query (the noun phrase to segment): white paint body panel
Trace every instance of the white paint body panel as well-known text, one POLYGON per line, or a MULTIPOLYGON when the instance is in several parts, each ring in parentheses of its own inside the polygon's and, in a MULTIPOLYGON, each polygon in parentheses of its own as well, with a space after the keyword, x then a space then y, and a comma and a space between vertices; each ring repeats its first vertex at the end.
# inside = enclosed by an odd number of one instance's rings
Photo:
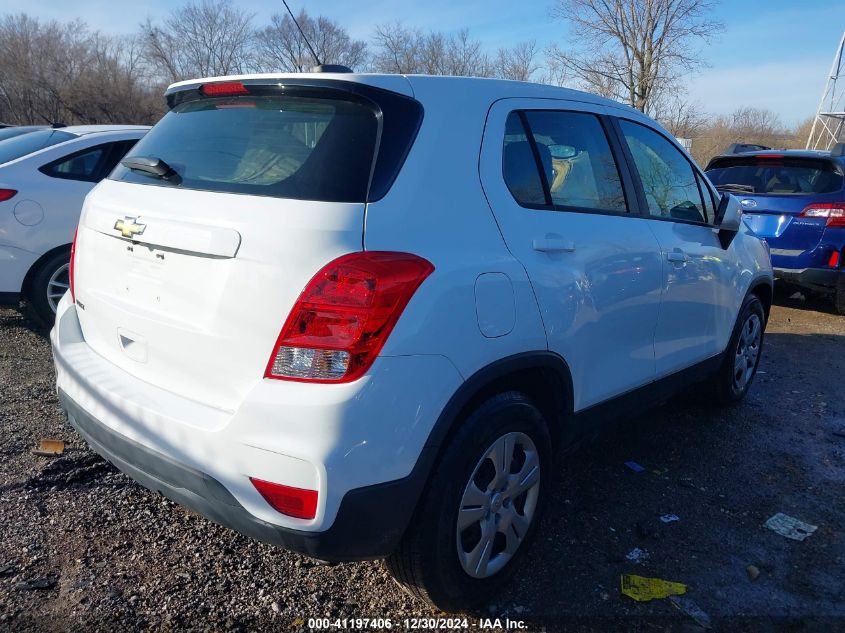
POLYGON ((659 257, 657 241, 644 218, 574 212, 556 212, 524 208, 515 201, 502 178, 502 144, 507 116, 512 110, 553 109, 604 113, 604 108, 577 102, 545 99, 504 99, 495 103, 489 113, 480 163, 482 182, 510 250, 525 266, 538 299, 550 349, 566 359, 572 373, 574 405, 576 411, 648 383, 654 379, 654 331, 661 300, 662 263, 659 257), (566 244, 567 251, 545 251, 546 245, 552 241, 566 244))
MULTIPOLYGON (((424 116, 417 138, 389 192, 370 204, 312 202, 199 191, 105 181, 86 200, 78 241, 76 306, 65 296, 52 335, 59 387, 97 420, 119 433, 216 478, 254 516, 277 525, 318 532, 331 526, 343 495, 354 488, 395 480, 410 473, 447 401, 469 377, 498 360, 527 352, 556 351, 572 368, 576 411, 654 380, 661 362, 674 362, 704 321, 707 344, 684 357, 684 364, 725 342, 725 332, 753 278, 770 275, 759 240, 740 233, 726 255, 731 263, 717 273, 718 289, 707 285, 704 269, 695 268, 695 283, 683 285, 677 274, 666 278, 663 251, 680 237, 653 228, 648 218, 532 211, 517 206, 502 180, 501 157, 505 116, 511 108, 545 106, 601 112, 613 105, 609 101, 565 89, 510 82, 450 78, 323 75, 318 78, 357 81, 411 95, 423 104, 424 116), (407 251, 428 259, 436 268, 413 296, 369 372, 351 384, 311 384, 262 378, 277 335, 301 290, 321 267, 341 254, 363 250, 407 251), (274 512, 249 483, 249 476, 320 492, 316 519, 306 522, 274 512), (687 327, 661 329, 660 350, 655 358, 655 337, 663 304, 691 310, 697 301, 706 304, 687 327), (114 222, 129 215, 148 225, 140 243, 134 245, 113 231, 114 222), (535 249, 557 239, 572 240, 573 252, 551 253, 535 249)), ((701 261, 714 255, 701 250, 701 261)))

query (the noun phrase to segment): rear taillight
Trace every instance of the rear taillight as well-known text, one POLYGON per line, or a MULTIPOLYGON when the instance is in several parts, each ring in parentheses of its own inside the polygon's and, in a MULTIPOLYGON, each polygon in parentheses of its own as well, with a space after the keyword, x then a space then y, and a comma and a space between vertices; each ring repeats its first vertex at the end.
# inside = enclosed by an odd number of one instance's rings
POLYGON ((292 487, 265 481, 259 479, 249 478, 253 485, 267 502, 278 512, 301 519, 313 519, 316 515, 318 496, 318 491, 292 487))
POLYGON ((362 376, 374 361, 412 295, 435 268, 430 262, 413 254, 375 251, 347 254, 329 263, 312 278, 293 307, 281 331, 265 371, 266 378, 325 383, 349 382, 362 376))
POLYGON ((0 189, 0 202, 6 201, 12 198, 17 194, 17 190, 9 189, 0 189))
POLYGON ((809 205, 801 212, 800 217, 815 218, 826 218, 826 226, 829 227, 841 228, 845 227, 845 202, 838 202, 834 203, 818 203, 809 205))
POLYGON ((75 260, 76 246, 78 231, 78 226, 75 231, 71 249, 69 264, 69 289, 72 301, 75 302, 75 260))

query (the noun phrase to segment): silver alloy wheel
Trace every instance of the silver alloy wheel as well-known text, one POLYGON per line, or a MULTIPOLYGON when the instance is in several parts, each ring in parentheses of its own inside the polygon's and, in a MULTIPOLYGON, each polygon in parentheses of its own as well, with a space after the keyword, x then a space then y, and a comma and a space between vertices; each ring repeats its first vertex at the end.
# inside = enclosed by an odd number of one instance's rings
POLYGON ((457 523, 457 554, 464 572, 475 578, 486 578, 500 571, 510 560, 519 548, 533 520, 539 496, 540 476, 540 458, 535 445, 529 436, 520 432, 510 432, 495 440, 478 462, 465 488, 459 507, 457 523))
POLYGON ((753 376, 757 363, 762 337, 762 324, 758 314, 751 314, 743 324, 739 339, 737 344, 733 376, 735 388, 740 391, 745 388, 753 376))
POLYGON ((47 288, 47 298, 48 304, 54 314, 55 313, 59 302, 69 287, 69 264, 62 264, 51 276, 48 281, 47 288))

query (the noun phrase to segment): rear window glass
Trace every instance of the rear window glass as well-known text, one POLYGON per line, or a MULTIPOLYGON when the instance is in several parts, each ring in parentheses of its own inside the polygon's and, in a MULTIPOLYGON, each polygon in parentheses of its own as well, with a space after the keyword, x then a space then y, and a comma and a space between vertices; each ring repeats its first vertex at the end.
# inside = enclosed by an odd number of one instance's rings
POLYGON ((0 141, 0 164, 12 161, 50 146, 76 138, 73 134, 57 130, 46 129, 20 135, 0 141))
POLYGON ((312 200, 355 202, 365 201, 376 148, 378 123, 374 110, 362 104, 337 99, 272 96, 245 97, 195 100, 176 105, 126 156, 158 158, 168 164, 177 174, 166 179, 155 178, 119 165, 109 178, 128 182, 211 191, 312 200))
POLYGON ((21 127, 11 127, 0 129, 0 141, 36 131, 40 129, 46 129, 44 128, 23 126, 21 127))
POLYGON ((799 195, 833 193, 841 190, 843 186, 843 176, 841 171, 828 161, 807 159, 771 159, 751 157, 719 159, 712 163, 706 174, 717 188, 737 193, 785 195, 799 195))

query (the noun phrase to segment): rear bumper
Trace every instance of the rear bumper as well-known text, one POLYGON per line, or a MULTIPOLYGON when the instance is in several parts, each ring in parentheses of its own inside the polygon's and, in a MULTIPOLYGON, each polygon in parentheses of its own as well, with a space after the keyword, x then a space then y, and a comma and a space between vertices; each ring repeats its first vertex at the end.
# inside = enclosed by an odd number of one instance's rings
MULTIPOLYGON (((59 400, 71 423, 92 449, 137 482, 223 526, 255 539, 316 558, 329 561, 359 560, 384 557, 394 550, 410 519, 414 507, 406 500, 418 498, 424 478, 412 475, 400 480, 350 491, 345 495, 333 525, 327 530, 315 533, 281 527, 262 520, 249 513, 221 483, 207 474, 165 456, 119 434, 96 420, 60 390, 59 400)), ((425 455, 421 462, 429 461, 425 455)))
POLYGON ((95 353, 84 340, 74 306, 66 298, 61 301, 51 336, 60 401, 71 423, 94 449, 137 482, 219 523, 254 538, 324 560, 339 561, 379 558, 393 552, 411 517, 436 452, 427 446, 428 437, 443 407, 462 381, 448 359, 436 356, 379 358, 369 375, 354 385, 312 385, 260 380, 237 411, 220 411, 139 380, 95 353), (310 521, 277 513, 250 484, 250 477, 318 491, 317 517, 310 521))
POLYGON ((805 287, 825 291, 833 291, 840 285, 845 283, 845 270, 839 269, 816 269, 812 268, 798 269, 775 268, 774 271, 775 278, 805 287))

